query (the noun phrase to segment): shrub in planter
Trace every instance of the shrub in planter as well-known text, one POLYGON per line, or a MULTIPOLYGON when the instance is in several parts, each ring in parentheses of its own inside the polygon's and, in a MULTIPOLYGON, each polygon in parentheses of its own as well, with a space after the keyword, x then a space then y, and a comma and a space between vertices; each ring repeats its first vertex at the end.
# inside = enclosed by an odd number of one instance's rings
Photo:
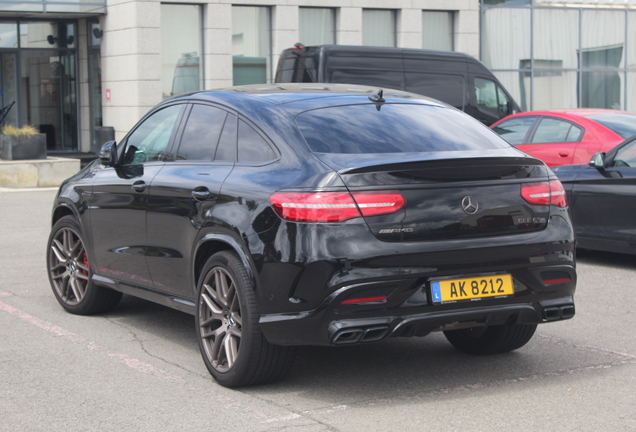
POLYGON ((8 125, 2 128, 2 134, 0 134, 0 158, 6 160, 46 159, 46 135, 38 133, 37 129, 32 126, 26 126, 19 128, 8 125))

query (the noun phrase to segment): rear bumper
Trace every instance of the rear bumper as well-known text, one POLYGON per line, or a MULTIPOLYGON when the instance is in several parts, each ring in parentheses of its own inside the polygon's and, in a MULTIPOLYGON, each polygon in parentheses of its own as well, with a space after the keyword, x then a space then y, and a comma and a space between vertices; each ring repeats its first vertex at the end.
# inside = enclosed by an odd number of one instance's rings
POLYGON ((339 237, 321 227, 299 226, 296 238, 309 238, 310 254, 297 245, 295 260, 281 259, 258 262, 260 281, 257 292, 261 314, 260 326, 269 342, 280 345, 332 345, 375 341, 397 336, 422 336, 431 332, 509 323, 532 324, 571 318, 574 314, 573 297, 576 285, 573 232, 566 211, 560 211, 551 220, 546 229, 531 233, 487 238, 434 242, 398 243, 392 244, 381 242, 371 236, 366 228, 343 230, 339 237), (488 298, 463 302, 438 304, 432 301, 431 281, 447 278, 454 279, 511 274, 515 293, 505 298, 488 298), (372 301, 351 302, 360 298, 372 301), (324 252, 325 258, 314 251, 324 252), (314 230, 306 233, 300 230, 314 230))
POLYGON ((515 295, 505 299, 487 299, 462 303, 432 304, 429 278, 377 281, 343 287, 325 299, 319 307, 310 311, 263 315, 260 320, 261 329, 271 343, 281 345, 336 345, 373 342, 392 337, 424 336, 432 332, 472 327, 508 324, 533 324, 544 323, 572 318, 575 312, 573 297, 576 281, 574 266, 561 266, 539 267, 514 271, 515 295), (394 289, 385 301, 366 304, 348 304, 342 302, 352 297, 352 293, 378 290, 388 286, 394 289), (545 283, 541 278, 552 277, 553 274, 569 274, 562 281, 545 283), (528 286, 528 277, 539 277, 532 286, 528 286))

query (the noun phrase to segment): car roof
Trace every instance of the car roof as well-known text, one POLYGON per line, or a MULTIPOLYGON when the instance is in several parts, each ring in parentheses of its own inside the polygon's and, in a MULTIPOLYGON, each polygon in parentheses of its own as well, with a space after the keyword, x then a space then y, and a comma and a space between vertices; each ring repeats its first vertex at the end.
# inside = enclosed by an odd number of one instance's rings
POLYGON ((442 102, 420 95, 399 90, 368 86, 326 83, 279 83, 275 84, 259 84, 231 87, 195 92, 177 96, 166 101, 185 99, 192 100, 201 100, 219 103, 240 110, 248 105, 253 108, 257 105, 271 108, 278 106, 293 114, 312 109, 363 103, 375 103, 368 98, 382 90, 385 101, 391 103, 411 103, 440 106, 449 106, 442 102))
POLYGON ((515 116, 541 115, 570 116, 576 116, 583 117, 591 115, 600 114, 612 114, 610 113, 632 114, 636 115, 636 113, 624 111, 608 109, 592 108, 569 108, 567 109, 557 109, 547 110, 529 111, 521 113, 515 114, 515 116))

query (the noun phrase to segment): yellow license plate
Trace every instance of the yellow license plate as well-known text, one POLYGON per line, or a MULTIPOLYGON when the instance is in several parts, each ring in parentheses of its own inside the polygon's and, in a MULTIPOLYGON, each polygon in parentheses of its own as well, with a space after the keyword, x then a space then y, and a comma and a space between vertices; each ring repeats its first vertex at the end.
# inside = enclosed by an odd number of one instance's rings
POLYGON ((514 293, 514 287, 511 275, 507 274, 458 279, 453 279, 433 281, 431 283, 432 298, 434 303, 441 303, 465 301, 472 301, 490 297, 505 297, 514 293))

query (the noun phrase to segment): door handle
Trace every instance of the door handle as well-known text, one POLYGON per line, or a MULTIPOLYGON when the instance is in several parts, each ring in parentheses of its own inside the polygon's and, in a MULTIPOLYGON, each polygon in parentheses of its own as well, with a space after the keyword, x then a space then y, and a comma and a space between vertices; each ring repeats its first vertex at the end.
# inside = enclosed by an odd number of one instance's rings
POLYGON ((210 191, 205 187, 198 187, 192 191, 192 196, 195 200, 200 201, 204 201, 209 199, 210 197, 210 191))
POLYGON ((561 151, 559 152, 559 156, 564 157, 565 157, 569 156, 569 152, 565 152, 561 151))
POLYGON ((146 187, 146 185, 144 181, 137 181, 132 185, 132 189, 135 191, 140 193, 144 191, 146 187))

